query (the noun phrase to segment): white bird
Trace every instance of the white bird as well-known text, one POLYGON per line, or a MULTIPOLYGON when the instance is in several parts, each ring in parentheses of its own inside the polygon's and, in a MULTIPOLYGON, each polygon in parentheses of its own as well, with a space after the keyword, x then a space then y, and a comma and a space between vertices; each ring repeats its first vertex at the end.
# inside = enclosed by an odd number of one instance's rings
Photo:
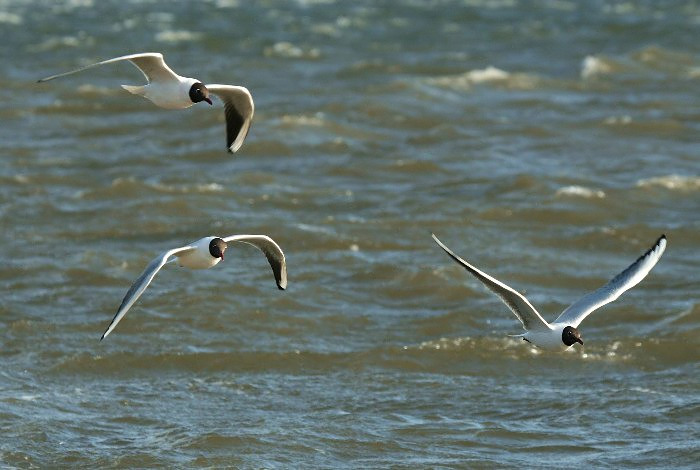
POLYGON ((666 247, 666 238, 663 234, 649 250, 628 267, 600 288, 584 296, 565 309, 553 323, 546 322, 528 300, 522 295, 510 287, 476 268, 456 255, 433 234, 433 239, 450 257, 472 274, 503 301, 522 323, 526 333, 512 336, 520 337, 542 349, 555 350, 566 350, 575 343, 584 344, 577 328, 582 321, 595 310, 615 300, 623 293, 638 284, 658 262, 666 247))
POLYGON ((130 288, 121 303, 113 319, 102 336, 101 340, 111 333, 130 308, 144 292, 160 269, 166 264, 176 261, 181 266, 193 269, 207 269, 217 265, 223 258, 229 242, 243 242, 259 248, 265 255, 272 269, 278 288, 284 290, 287 285, 287 274, 285 256, 281 249, 274 240, 264 235, 233 235, 222 238, 214 236, 205 237, 186 246, 173 249, 163 252, 151 261, 143 272, 130 288))
POLYGON ((203 101, 213 105, 209 96, 210 92, 216 95, 223 101, 225 110, 227 137, 227 147, 229 152, 236 152, 241 146, 248 132, 254 113, 254 105, 251 94, 245 87, 228 85, 214 84, 204 85, 200 80, 181 76, 175 73, 165 62, 161 53, 150 52, 127 55, 114 58, 88 65, 75 70, 54 75, 38 80, 38 83, 44 82, 79 72, 98 66, 127 60, 136 66, 145 76, 148 83, 142 86, 122 85, 123 88, 131 93, 145 97, 161 108, 170 109, 182 109, 190 107, 194 104, 203 101))

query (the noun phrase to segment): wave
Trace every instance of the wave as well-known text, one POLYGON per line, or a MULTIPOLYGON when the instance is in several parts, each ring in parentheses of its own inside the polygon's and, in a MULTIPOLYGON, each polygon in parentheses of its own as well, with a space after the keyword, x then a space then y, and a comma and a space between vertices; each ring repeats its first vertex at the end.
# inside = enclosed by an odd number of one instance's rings
POLYGON ((320 49, 313 47, 303 47, 297 46, 289 42, 278 42, 269 47, 264 48, 264 55, 268 57, 274 57, 296 59, 319 59, 321 55, 320 49))
POLYGON ((605 198, 606 196, 605 192, 601 190, 589 188, 581 186, 575 185, 563 187, 557 190, 555 194, 556 197, 564 196, 579 197, 590 199, 595 198, 605 198))
POLYGON ((203 35, 200 33, 184 30, 167 30, 159 32, 155 35, 155 40, 158 42, 174 44, 185 42, 191 42, 199 40, 203 35))
POLYGON ((700 177, 694 176, 684 176, 673 174, 669 175, 638 180, 635 186, 643 188, 660 187, 669 190, 687 192, 691 192, 700 190, 700 177))
POLYGON ((430 85, 461 90, 468 90, 476 85, 485 84, 492 84, 502 86, 509 89, 526 90, 534 89, 541 85, 542 79, 536 75, 527 73, 512 73, 496 67, 490 66, 483 69, 474 69, 458 75, 453 75, 428 78, 426 82, 430 85))
POLYGON ((111 185, 106 188, 99 188, 91 190, 82 190, 75 193, 73 198, 80 199, 100 199, 113 197, 128 196, 145 191, 153 191, 159 193, 184 194, 192 194, 219 193, 224 191, 225 189, 221 184, 212 182, 208 183, 178 185, 155 182, 148 182, 137 179, 133 177, 120 177, 113 180, 111 185))
POLYGON ((651 76, 655 74, 660 74, 682 79, 700 77, 700 65, 693 55, 679 51, 671 50, 657 46, 649 46, 618 56, 608 56, 601 54, 594 54, 586 56, 581 62, 580 75, 582 79, 589 79, 599 77, 622 75, 651 76))

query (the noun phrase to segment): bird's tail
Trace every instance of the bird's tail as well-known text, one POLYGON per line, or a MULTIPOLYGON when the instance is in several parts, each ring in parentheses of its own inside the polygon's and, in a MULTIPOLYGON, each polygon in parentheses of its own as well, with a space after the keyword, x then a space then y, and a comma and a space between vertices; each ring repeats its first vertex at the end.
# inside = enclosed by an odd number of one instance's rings
POLYGON ((145 86, 137 86, 125 85, 121 85, 124 89, 133 94, 138 95, 144 95, 144 92, 145 86))

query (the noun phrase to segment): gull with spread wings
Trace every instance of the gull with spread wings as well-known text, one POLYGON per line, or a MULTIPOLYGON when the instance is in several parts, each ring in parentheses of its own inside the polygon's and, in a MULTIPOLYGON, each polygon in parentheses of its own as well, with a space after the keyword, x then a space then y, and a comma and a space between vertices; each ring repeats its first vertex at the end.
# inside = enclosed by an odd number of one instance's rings
POLYGON ((192 269, 207 269, 216 265, 224 259, 224 254, 230 242, 242 242, 256 247, 264 253, 272 269, 278 288, 282 290, 286 289, 287 283, 287 273, 285 257, 281 249, 274 240, 264 235, 234 235, 222 238, 214 236, 205 237, 186 246, 165 251, 152 260, 127 292, 113 319, 102 336, 101 340, 110 334, 131 307, 143 293, 156 275, 165 264, 177 261, 180 266, 192 269))
POLYGON ((521 322, 527 333, 518 336, 540 348, 550 350, 566 350, 576 343, 584 344, 577 327, 587 316, 597 309, 615 300, 623 293, 641 282, 660 259, 666 247, 666 238, 663 234, 649 250, 628 267, 600 288, 584 296, 565 309, 553 323, 546 322, 525 296, 503 283, 476 268, 455 254, 448 248, 433 234, 433 239, 452 259, 472 274, 503 301, 521 322))
POLYGON ((239 86, 215 84, 204 85, 200 80, 181 76, 174 72, 165 62, 161 53, 149 52, 122 56, 106 60, 85 66, 75 70, 54 75, 38 80, 41 83, 103 65, 124 61, 129 61, 143 73, 148 83, 142 86, 122 85, 123 88, 133 94, 142 96, 149 100, 159 107, 167 109, 182 109, 191 107, 193 104, 204 101, 212 105, 209 93, 216 95, 223 101, 225 110, 227 138, 227 148, 229 152, 234 153, 240 148, 248 132, 254 113, 254 104, 251 94, 245 87, 239 86))

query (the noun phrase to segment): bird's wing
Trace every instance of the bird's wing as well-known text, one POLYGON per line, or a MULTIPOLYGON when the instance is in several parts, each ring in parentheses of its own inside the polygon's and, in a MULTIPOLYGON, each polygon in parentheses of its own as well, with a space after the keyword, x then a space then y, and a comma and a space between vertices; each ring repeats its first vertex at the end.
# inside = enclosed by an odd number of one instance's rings
POLYGON ((432 236, 436 243, 455 261, 462 266, 479 280, 502 300, 516 316, 521 322, 526 330, 550 329, 548 324, 525 297, 513 289, 494 278, 476 268, 455 254, 448 248, 433 234, 432 236))
POLYGON ((121 61, 128 60, 132 62, 145 76, 148 81, 159 81, 177 79, 178 75, 169 68, 165 63, 161 53, 139 53, 114 58, 92 64, 67 72, 54 75, 38 80, 38 83, 49 81, 61 77, 69 75, 99 66, 121 61))
POLYGON ((101 338, 102 341, 118 324, 130 308, 143 293, 149 285, 157 273, 166 263, 171 256, 195 249, 193 246, 186 246, 167 251, 161 254, 150 262, 138 279, 132 284, 122 301, 114 317, 101 338))
POLYGON ((217 96, 224 102, 227 134, 227 143, 228 151, 232 153, 236 152, 241 146, 248 133, 254 112, 254 105, 252 97, 249 91, 245 87, 215 84, 209 85, 205 85, 209 91, 217 96))
POLYGON ((587 294, 566 308, 554 322, 576 327, 591 313, 598 308, 615 300, 623 293, 636 285, 643 280, 659 260, 665 249, 667 241, 665 235, 662 235, 649 250, 623 271, 610 280, 607 284, 592 292, 587 294))
POLYGON ((285 256, 282 250, 276 242, 269 237, 264 235, 233 235, 222 239, 226 242, 241 242, 249 244, 258 248, 264 253, 272 269, 278 288, 282 290, 286 289, 287 285, 287 272, 285 256))

